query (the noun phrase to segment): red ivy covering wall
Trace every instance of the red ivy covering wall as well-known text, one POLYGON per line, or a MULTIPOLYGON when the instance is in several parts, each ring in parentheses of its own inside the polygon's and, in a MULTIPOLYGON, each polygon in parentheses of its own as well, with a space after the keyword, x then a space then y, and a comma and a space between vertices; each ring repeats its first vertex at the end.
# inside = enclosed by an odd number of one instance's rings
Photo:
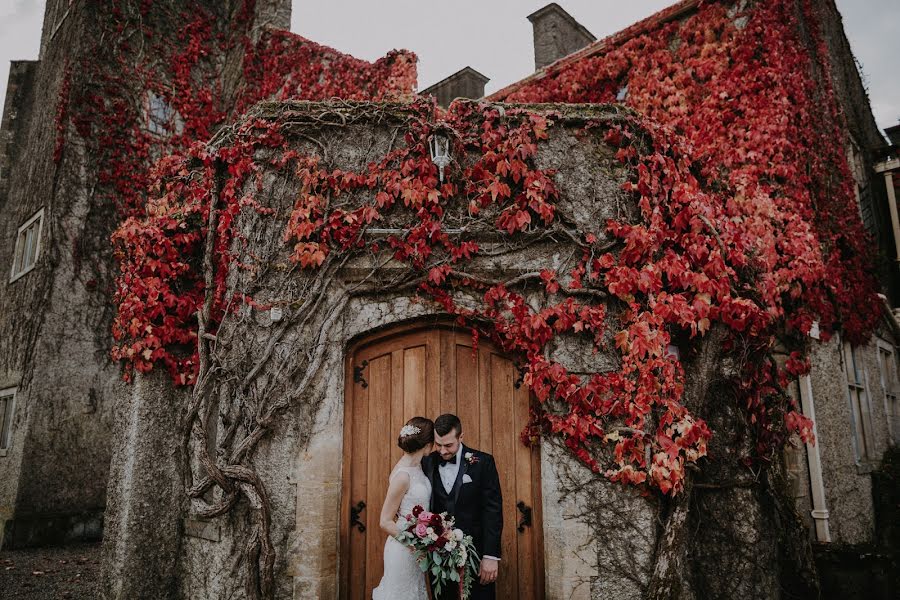
MULTIPOLYGON (((690 4, 698 5, 686 18, 666 23, 654 18, 551 68, 547 74, 500 91, 491 99, 509 102, 623 102, 682 137, 678 143, 700 167, 698 173, 709 189, 719 191, 704 213, 720 235, 724 254, 706 259, 723 261, 735 292, 712 299, 712 317, 729 325, 740 339, 760 356, 769 354, 778 341, 802 351, 803 342, 790 339, 792 332, 803 337, 817 319, 826 341, 837 328, 854 344, 866 340, 880 317, 882 308, 873 274, 873 244, 860 219, 855 194, 855 183, 844 151, 848 144, 847 128, 829 78, 828 53, 809 0, 772 0, 764 2, 685 2, 661 15, 672 14, 690 4)), ((764 443, 777 430, 760 409, 768 394, 786 383, 785 374, 773 375, 762 369, 743 381, 752 418, 758 422, 764 443)), ((809 370, 802 352, 795 352, 786 365, 791 378, 809 370)), ((806 422, 795 413, 788 415, 788 425, 795 429, 806 422)), ((646 230, 629 234, 646 240, 646 230)))
MULTIPOLYGON (((224 316, 233 220, 242 209, 266 212, 253 198, 265 168, 293 169, 302 186, 285 235, 300 266, 315 269, 332 255, 361 249, 361 229, 391 210, 414 210, 418 221, 404 236, 387 240, 396 257, 427 276, 419 291, 525 360, 525 381, 542 403, 523 436, 529 440, 543 433, 557 434, 580 460, 613 480, 654 485, 666 494, 679 491, 687 465, 703 456, 711 433, 700 416, 691 414, 683 403, 684 371, 666 347, 677 338, 684 356, 715 323, 729 329, 728 348, 743 357, 735 388, 755 430, 756 458, 768 459, 792 430, 809 440, 812 428, 785 391, 788 381, 809 370, 806 335, 816 319, 826 338, 839 327, 853 343, 866 339, 880 314, 868 243, 856 209, 852 179, 844 154, 844 123, 826 78, 825 52, 806 1, 774 0, 738 10, 723 2, 704 2, 686 19, 647 28, 595 55, 556 67, 549 75, 499 94, 508 101, 611 102, 620 97, 641 113, 616 126, 600 122, 587 125, 615 148, 632 175, 625 187, 640 208, 639 222, 607 222, 580 233, 584 259, 572 273, 542 272, 546 304, 536 311, 512 290, 467 279, 456 266, 479 254, 477 243, 454 240, 443 228, 442 217, 450 198, 464 198, 472 215, 494 204, 501 209, 495 227, 510 236, 554 224, 558 196, 551 173, 536 168, 533 157, 556 117, 458 103, 444 118, 459 133, 455 155, 476 155, 475 163, 450 172, 441 186, 425 145, 436 118, 430 105, 418 103, 403 146, 359 174, 335 171, 315 158, 288 153, 276 122, 244 121, 231 142, 210 155, 202 145, 162 163, 146 218, 130 218, 114 236, 122 263, 118 300, 116 357, 142 372, 164 363, 180 383, 192 383, 197 361, 189 346, 196 344, 195 313, 203 295, 202 277, 196 268, 217 167, 228 170, 226 189, 219 193, 214 323, 224 316), (614 327, 619 369, 582 378, 547 358, 545 350, 553 337, 565 333, 587 336, 599 346, 608 327, 614 327), (584 287, 605 289, 625 307, 619 320, 611 323, 604 304, 576 301, 568 292, 584 287), (348 211, 329 207, 328 196, 369 189, 373 201, 348 211), (479 309, 464 309, 453 303, 453 289, 476 291, 484 302, 479 309), (260 147, 284 150, 276 163, 258 165, 253 156, 260 147), (622 242, 616 252, 601 252, 597 239, 604 230, 622 242), (772 358, 778 346, 791 355, 782 367, 772 358), (814 44, 802 37, 801 18, 814 44)), ((276 95, 286 88, 253 84, 276 95)), ((278 70, 278 56, 266 59, 278 70)))
POLYGON ((123 216, 142 214, 152 166, 160 157, 186 150, 191 144, 208 140, 223 124, 232 121, 255 103, 271 98, 284 99, 323 100, 336 96, 359 99, 410 99, 416 87, 416 56, 409 51, 393 51, 375 63, 363 61, 285 31, 265 28, 254 43, 255 0, 243 0, 232 15, 228 8, 234 3, 185 2, 181 3, 154 3, 148 0, 100 0, 91 7, 97 30, 77 67, 80 85, 73 89, 68 74, 61 89, 58 106, 56 160, 61 160, 69 121, 88 146, 98 169, 98 200, 112 203, 123 216), (234 90, 225 90, 222 73, 226 57, 239 52, 245 81, 234 90), (160 124, 165 131, 154 131, 148 125, 151 92, 164 103, 168 118, 160 124))
MULTIPOLYGON (((77 63, 67 65, 57 107, 55 161, 63 160, 68 135, 82 138, 98 180, 92 191, 96 202, 116 207, 115 214, 124 221, 114 239, 120 241, 139 233, 128 218, 144 218, 148 194, 160 192, 156 174, 193 146, 208 141, 219 128, 258 102, 269 98, 321 100, 337 96, 360 99, 410 99, 416 86, 416 57, 412 52, 394 51, 376 63, 365 62, 285 31, 265 29, 255 42, 250 35, 255 26, 255 0, 245 0, 230 14, 231 3, 154 3, 147 0, 100 0, 85 10, 97 28, 77 63), (221 72, 227 56, 240 53, 244 83, 226 95, 221 72), (156 111, 156 125, 150 125, 148 113, 156 111)), ((157 249, 159 258, 146 264, 146 278, 123 272, 118 280, 115 295, 119 312, 113 327, 113 358, 142 369, 153 361, 166 362, 178 382, 188 383, 183 366, 161 349, 175 345, 196 345, 196 335, 173 325, 191 320, 203 291, 183 281, 175 296, 163 293, 163 282, 189 276, 197 265, 181 263, 184 257, 157 249), (147 338, 143 346, 120 343, 137 336, 147 338)), ((177 232, 178 244, 197 242, 199 230, 177 232)))
POLYGON ((814 317, 827 334, 839 326, 854 343, 866 339, 881 311, 872 274, 872 244, 859 218, 853 179, 844 151, 848 140, 844 120, 830 84, 827 53, 808 0, 773 0, 764 2, 701 1, 695 12, 683 20, 657 24, 651 20, 631 36, 598 43, 597 53, 554 68, 547 75, 498 92, 492 100, 511 102, 614 102, 618 99, 685 138, 680 143, 700 166, 702 179, 726 192, 721 201, 726 204, 720 233, 729 250, 728 263, 758 273, 759 309, 773 311, 771 317, 789 316, 789 324, 806 333, 814 317), (813 44, 803 40, 804 27, 809 27, 813 44))
POLYGON ((249 45, 244 62, 245 87, 235 109, 238 114, 261 99, 286 100, 290 99, 321 100, 332 98, 351 100, 373 100, 410 99, 417 84, 416 56, 408 51, 392 51, 374 63, 358 59, 318 44, 292 33, 280 30, 268 30, 255 47, 249 45))

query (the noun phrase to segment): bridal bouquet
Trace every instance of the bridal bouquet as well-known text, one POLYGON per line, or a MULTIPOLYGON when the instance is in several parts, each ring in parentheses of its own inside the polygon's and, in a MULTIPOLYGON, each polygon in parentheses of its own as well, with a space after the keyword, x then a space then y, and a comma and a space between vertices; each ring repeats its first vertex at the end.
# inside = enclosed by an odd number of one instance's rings
POLYGON ((400 530, 396 539, 413 550, 417 556, 418 563, 423 572, 431 572, 434 593, 438 595, 445 586, 458 585, 461 599, 467 600, 478 569, 479 561, 471 535, 464 535, 461 529, 454 528, 454 520, 445 513, 438 514, 426 511, 420 506, 415 506, 411 514, 400 518, 398 525, 400 530))

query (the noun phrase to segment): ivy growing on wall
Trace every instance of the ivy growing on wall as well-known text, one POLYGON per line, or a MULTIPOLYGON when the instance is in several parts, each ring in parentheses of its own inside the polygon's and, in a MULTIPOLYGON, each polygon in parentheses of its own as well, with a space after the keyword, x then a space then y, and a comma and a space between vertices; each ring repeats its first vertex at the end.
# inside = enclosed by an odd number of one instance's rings
MULTIPOLYGON (((686 463, 702 456, 710 433, 701 419, 683 409, 680 366, 666 351, 673 338, 692 340, 719 322, 733 331, 727 347, 744 357, 739 384, 750 420, 757 426, 759 456, 766 457, 785 440, 785 425, 808 439, 812 428, 784 393, 788 380, 807 371, 804 336, 816 320, 826 337, 839 326, 852 341, 864 340, 880 313, 864 233, 853 205, 852 182, 842 151, 839 114, 832 91, 813 79, 819 64, 797 37, 799 28, 791 2, 775 2, 734 13, 719 3, 706 4, 684 21, 665 24, 602 54, 577 61, 507 94, 507 100, 610 101, 627 86, 627 101, 644 115, 604 135, 635 175, 624 187, 635 198, 643 216, 641 223, 597 223, 597 230, 578 232, 585 258, 572 273, 540 272, 549 295, 590 285, 628 306, 614 339, 623 362, 620 371, 580 379, 546 358, 543 351, 554 335, 571 330, 602 338, 605 313, 603 303, 579 304, 570 297, 535 314, 519 295, 501 285, 483 289, 485 308, 476 314, 455 307, 449 289, 477 283, 454 275, 455 267, 478 253, 475 242, 453 243, 442 230, 442 204, 462 195, 474 215, 491 203, 503 206, 495 226, 508 235, 551 225, 557 197, 551 174, 535 169, 532 158, 550 123, 536 113, 513 128, 493 109, 459 105, 444 118, 463 148, 484 157, 440 186, 425 148, 429 118, 407 134, 407 146, 360 173, 331 172, 312 157, 283 156, 297 168, 302 188, 286 237, 300 266, 316 269, 330 253, 346 252, 363 243, 359 232, 399 202, 418 213, 419 223, 404 236, 387 240, 397 257, 416 269, 430 268, 421 290, 464 320, 494 324, 487 333, 528 360, 525 380, 540 400, 563 400, 567 412, 537 412, 524 437, 533 438, 544 430, 560 435, 582 462, 614 479, 653 484, 666 492, 677 492, 686 463), (348 213, 329 209, 329 198, 361 188, 372 190, 377 201, 348 213), (590 450, 597 442, 614 446, 614 464, 601 466, 590 450), (622 242, 622 250, 599 252, 596 241, 602 229, 622 242), (776 346, 787 347, 792 356, 782 368, 771 358, 776 346), (653 433, 645 432, 646 418, 657 408, 665 409, 653 433), (438 248, 450 258, 435 266, 430 261, 438 248), (605 422, 624 419, 625 427, 608 432, 605 422), (651 146, 634 143, 645 131, 651 146)), ((190 150, 202 177, 177 156, 162 161, 154 200, 146 218, 127 220, 115 237, 122 259, 115 355, 143 372, 162 362, 179 383, 193 383, 198 369, 195 354, 171 348, 196 342, 194 315, 206 292, 197 263, 218 163, 226 165, 229 177, 220 195, 213 322, 234 299, 225 294, 233 220, 243 208, 266 210, 255 203, 250 182, 261 186, 261 167, 252 158, 259 146, 282 147, 285 141, 273 123, 247 122, 238 143, 208 155, 202 145, 190 150)))
MULTIPOLYGON (((855 344, 865 340, 881 315, 868 239, 860 221, 845 153, 844 121, 828 80, 827 54, 807 1, 775 0, 763 3, 703 3, 682 20, 646 26, 603 44, 601 49, 496 95, 508 102, 624 102, 635 111, 583 125, 585 134, 600 135, 630 175, 623 187, 640 211, 637 220, 613 220, 577 230, 560 220, 554 173, 536 167, 537 149, 560 119, 553 109, 503 108, 490 104, 456 103, 445 114, 425 100, 410 104, 402 144, 358 173, 336 169, 322 154, 302 155, 291 149, 279 120, 251 116, 230 127, 226 142, 200 144, 234 113, 220 103, 215 81, 196 76, 208 44, 229 44, 200 16, 187 19, 172 76, 179 92, 160 87, 183 121, 183 131, 167 141, 177 152, 160 160, 151 175, 138 168, 157 145, 134 128, 134 107, 117 102, 112 88, 95 98, 103 124, 103 180, 127 217, 113 238, 122 270, 117 284, 114 358, 125 361, 126 374, 164 366, 177 383, 203 387, 218 326, 232 310, 257 301, 227 287, 241 244, 235 222, 244 210, 270 217, 271 209, 258 201, 267 170, 289 171, 298 183, 297 199, 282 237, 298 267, 316 273, 355 253, 387 250, 408 266, 416 292, 522 361, 525 382, 540 401, 522 435, 527 444, 544 435, 558 436, 580 462, 611 479, 677 495, 685 485, 687 469, 704 457, 712 433, 702 417, 687 408, 683 362, 670 350, 674 343, 687 358, 713 329, 725 330, 724 350, 739 365, 732 384, 754 432, 755 452, 745 460, 767 462, 793 432, 811 440, 811 426, 786 391, 789 381, 809 371, 807 334, 816 321, 825 340, 838 330, 855 344), (577 266, 566 273, 545 268, 509 281, 494 281, 465 270, 483 251, 476 242, 451 232, 444 216, 461 202, 470 220, 485 222, 508 241, 546 231, 564 232, 582 254, 577 266), (582 377, 547 357, 551 341, 562 335, 584 336, 601 350, 609 336, 619 359, 615 369, 582 377), (450 166, 442 183, 428 153, 428 139, 438 131, 452 137, 455 156, 475 157, 450 166), (377 244, 365 236, 366 228, 399 212, 415 215, 406 231, 377 244), (520 288, 527 281, 542 283, 544 300, 537 309, 520 288), (349 207, 337 199, 361 192, 369 200, 349 207), (460 291, 480 299, 476 306, 456 302, 460 291)), ((254 43, 242 34, 246 85, 236 104, 241 110, 264 97, 383 99, 390 92, 409 93, 413 84, 413 60, 399 52, 369 66, 282 32, 269 32, 254 43)), ((210 476, 195 492, 217 483, 234 498, 230 477, 257 486, 242 461, 265 432, 266 423, 242 444, 240 465, 209 465, 210 476)), ((83 136, 89 127, 73 105, 68 112, 83 136)), ((140 69, 132 73, 153 89, 153 77, 140 69)))

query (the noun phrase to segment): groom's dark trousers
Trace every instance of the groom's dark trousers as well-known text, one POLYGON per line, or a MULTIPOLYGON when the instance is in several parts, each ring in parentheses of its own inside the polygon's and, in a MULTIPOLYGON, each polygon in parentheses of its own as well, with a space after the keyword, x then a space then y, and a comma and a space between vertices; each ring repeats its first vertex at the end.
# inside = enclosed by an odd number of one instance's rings
MULTIPOLYGON (((493 456, 463 446, 462 459, 455 483, 448 494, 444 487, 437 467, 441 464, 440 454, 434 453, 423 460, 423 470, 431 478, 432 486, 431 511, 438 513, 446 512, 455 518, 455 526, 472 537, 479 557, 486 555, 501 558, 501 537, 503 524, 502 499, 499 478, 493 456)), ((470 600, 496 600, 496 584, 480 585, 477 574, 471 591, 470 600)), ((458 588, 454 586, 449 589, 442 589, 440 595, 435 595, 435 600, 455 600, 459 598, 458 588)))

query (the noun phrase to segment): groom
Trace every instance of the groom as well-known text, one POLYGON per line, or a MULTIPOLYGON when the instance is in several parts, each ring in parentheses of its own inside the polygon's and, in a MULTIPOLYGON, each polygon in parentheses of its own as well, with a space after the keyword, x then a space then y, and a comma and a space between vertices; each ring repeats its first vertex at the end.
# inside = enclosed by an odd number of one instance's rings
MULTIPOLYGON (((470 600, 495 600, 495 583, 498 574, 501 548, 501 537, 503 522, 501 489, 495 462, 491 455, 469 448, 462 444, 462 425, 457 415, 443 414, 434 421, 435 443, 437 450, 430 455, 423 458, 422 467, 432 483, 431 511, 437 513, 446 512, 455 518, 455 525, 465 533, 473 537, 474 544, 481 559, 480 570, 470 595, 470 600)), ((452 600, 458 598, 458 589, 451 587, 443 590, 436 600, 452 600)))

